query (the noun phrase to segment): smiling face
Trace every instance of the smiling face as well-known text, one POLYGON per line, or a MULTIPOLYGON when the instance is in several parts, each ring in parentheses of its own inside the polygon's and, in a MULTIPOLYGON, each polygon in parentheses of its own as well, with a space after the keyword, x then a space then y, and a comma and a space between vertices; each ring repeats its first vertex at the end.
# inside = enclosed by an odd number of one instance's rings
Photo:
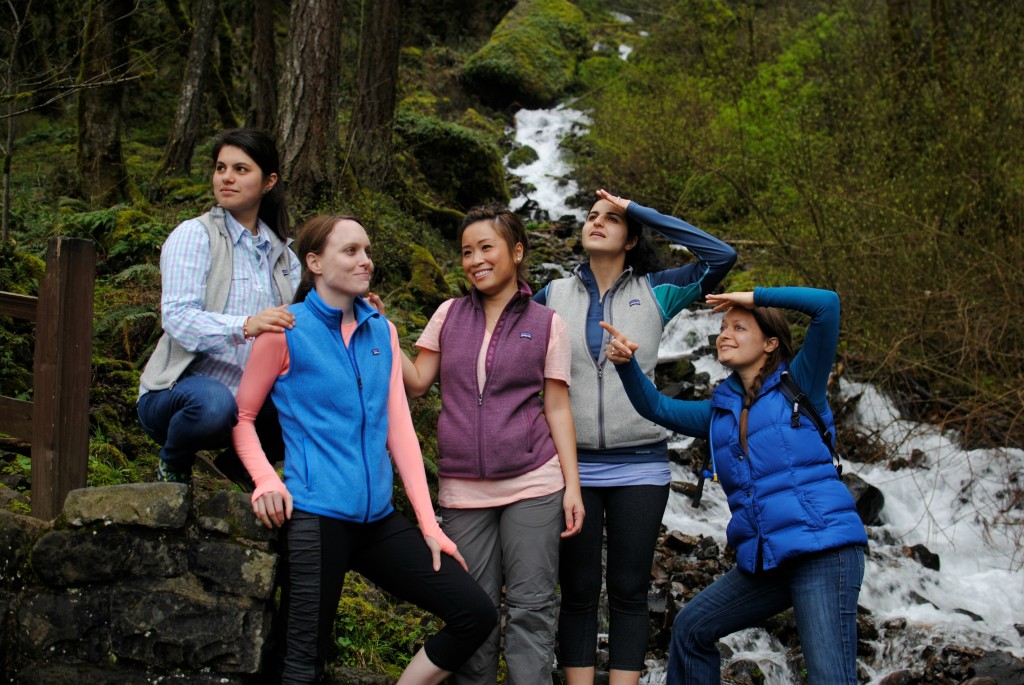
POLYGON ((271 173, 266 178, 257 163, 241 148, 230 145, 226 145, 221 148, 216 161, 212 178, 213 191, 217 203, 235 216, 247 214, 258 210, 264 192, 273 187, 277 180, 277 174, 271 173))
POLYGON ((523 254, 523 246, 520 242, 512 246, 498 233, 494 226, 493 220, 487 219, 472 223, 463 230, 462 237, 462 266, 469 282, 485 295, 493 296, 510 289, 514 291, 517 287, 517 265, 523 254))
POLYGON ((778 338, 765 336, 752 313, 748 310, 738 307, 734 307, 727 312, 723 318, 716 344, 719 362, 730 369, 738 371, 748 368, 760 369, 770 353, 778 347, 779 342, 778 338))
POLYGON ((336 222, 320 253, 309 252, 306 256, 307 267, 314 275, 315 287, 326 302, 330 303, 338 297, 349 299, 358 296, 365 295, 369 290, 374 267, 370 254, 370 243, 364 228, 356 221, 349 219, 343 219, 336 222))
POLYGON ((598 253, 609 255, 624 255, 627 250, 635 246, 636 238, 629 238, 625 211, 608 201, 602 199, 595 203, 589 213, 582 229, 582 245, 591 254, 598 253))

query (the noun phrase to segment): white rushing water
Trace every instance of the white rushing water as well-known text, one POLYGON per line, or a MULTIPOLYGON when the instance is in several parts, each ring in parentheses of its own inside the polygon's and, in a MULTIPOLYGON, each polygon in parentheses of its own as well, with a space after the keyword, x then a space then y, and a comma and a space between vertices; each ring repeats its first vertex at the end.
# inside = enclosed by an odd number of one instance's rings
POLYGON ((571 215, 582 222, 583 211, 568 206, 565 200, 577 192, 578 186, 570 176, 571 168, 561 146, 562 139, 588 125, 589 121, 584 113, 561 104, 552 109, 520 110, 515 115, 515 140, 517 144, 531 147, 539 155, 535 162, 517 167, 512 171, 525 182, 536 189, 528 192, 526 196, 514 199, 512 209, 518 211, 530 200, 547 213, 554 220, 566 215, 571 215))
MULTIPOLYGON (((906 620, 906 629, 881 629, 871 663, 860 660, 873 685, 894 671, 919 667, 924 646, 949 644, 1005 651, 1024 658, 1024 641, 1014 625, 1024 624, 1024 509, 1020 497, 1019 475, 1024 469, 1024 449, 962 449, 954 433, 902 419, 893 403, 874 387, 846 380, 840 384, 843 398, 858 397, 856 427, 885 445, 890 459, 901 457, 918 465, 891 472, 886 462, 869 465, 846 461, 845 472, 855 474, 884 493, 882 523, 871 530, 865 577, 859 601, 880 627, 888 620, 906 620), (940 558, 940 571, 932 571, 906 555, 905 549, 920 544, 940 558)), ((578 190, 569 177, 571 171, 560 146, 562 138, 588 125, 585 113, 561 106, 548 110, 520 111, 516 116, 516 141, 538 151, 538 161, 512 171, 537 189, 519 203, 532 200, 553 219, 570 213, 582 221, 584 212, 567 207, 565 200, 578 190)), ((724 548, 728 508, 720 486, 708 483, 699 509, 693 509, 688 498, 672 493, 663 520, 668 529, 712 537, 724 548)), ((723 641, 734 651, 733 659, 757 662, 769 685, 786 685, 800 681, 786 663, 784 647, 759 628, 734 633, 723 641)), ((659 350, 662 361, 693 356, 718 330, 719 316, 705 309, 680 313, 667 327, 659 350)), ((707 372, 713 385, 728 374, 711 355, 694 358, 697 372, 707 372)), ((665 664, 652 662, 641 683, 658 684, 665 682, 665 664)), ((693 475, 673 463, 674 480, 693 480, 693 475)), ((685 447, 691 439, 676 436, 674 446, 685 447)))

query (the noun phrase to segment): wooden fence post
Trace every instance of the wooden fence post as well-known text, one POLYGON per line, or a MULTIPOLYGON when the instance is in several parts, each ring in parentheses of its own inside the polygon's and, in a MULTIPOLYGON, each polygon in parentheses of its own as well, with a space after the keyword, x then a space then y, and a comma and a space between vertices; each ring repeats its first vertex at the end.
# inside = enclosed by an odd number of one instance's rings
POLYGON ((37 312, 32 423, 31 490, 31 513, 38 518, 51 519, 60 514, 68 491, 85 486, 88 466, 89 418, 89 390, 91 382, 92 326, 96 251, 93 241, 64 237, 49 239, 46 272, 40 288, 37 312))

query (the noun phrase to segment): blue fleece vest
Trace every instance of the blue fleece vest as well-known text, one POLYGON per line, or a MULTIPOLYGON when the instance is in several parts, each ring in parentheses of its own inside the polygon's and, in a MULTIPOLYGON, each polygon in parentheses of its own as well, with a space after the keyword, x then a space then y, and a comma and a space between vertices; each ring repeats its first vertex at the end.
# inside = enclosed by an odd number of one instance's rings
POLYGON ((438 424, 439 472, 444 477, 483 479, 508 478, 528 473, 549 460, 556 452, 539 393, 544 389, 544 372, 553 311, 532 301, 528 286, 523 284, 505 308, 494 328, 486 354, 486 380, 484 388, 478 388, 476 366, 485 331, 486 319, 478 293, 474 289, 470 295, 453 301, 440 332, 442 406, 438 424))
POLYGON ((286 448, 284 480, 297 509, 348 521, 370 523, 391 513, 393 471, 386 446, 388 427, 388 402, 392 355, 388 321, 360 298, 355 299, 354 311, 358 324, 346 349, 340 331, 341 311, 327 306, 313 289, 304 301, 288 308, 295 314, 295 327, 286 331, 290 360, 289 371, 275 381, 271 394, 279 415, 286 448))
MULTIPOLYGON (((747 430, 748 453, 744 454, 739 441, 739 420, 743 397, 734 377, 718 385, 712 397, 710 436, 715 466, 732 513, 727 529, 728 544, 736 550, 738 567, 747 572, 771 569, 797 556, 852 544, 867 544, 866 533, 848 489, 838 478, 831 456, 812 423, 801 414, 799 428, 791 427, 792 407, 781 391, 779 381, 784 365, 767 379, 758 398, 749 411, 747 430), (758 549, 763 559, 758 565, 758 549)), ((821 415, 828 428, 834 432, 832 411, 828 410, 821 415)))

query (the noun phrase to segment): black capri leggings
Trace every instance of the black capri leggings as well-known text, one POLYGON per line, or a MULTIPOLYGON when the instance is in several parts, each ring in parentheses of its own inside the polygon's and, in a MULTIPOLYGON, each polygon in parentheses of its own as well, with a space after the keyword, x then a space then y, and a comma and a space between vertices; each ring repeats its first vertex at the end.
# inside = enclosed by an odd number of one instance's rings
POLYGON ((346 571, 350 569, 359 572, 382 589, 439 617, 445 622, 444 628, 427 641, 424 648, 431 662, 442 669, 454 671, 482 644, 496 624, 497 616, 493 604, 476 582, 451 556, 441 553, 441 571, 433 571, 431 553, 419 530, 396 511, 374 523, 353 523, 295 510, 285 529, 286 559, 281 611, 283 647, 280 683, 315 683, 322 673, 332 640, 332 631, 346 571))
POLYGON ((607 527, 607 583, 609 610, 609 669, 641 672, 644 668, 649 632, 647 598, 654 550, 669 492, 669 486, 582 487, 586 515, 581 534, 562 541, 559 574, 562 595, 558 627, 559 661, 563 667, 595 667, 598 623, 597 617, 601 586, 603 534, 607 527))

